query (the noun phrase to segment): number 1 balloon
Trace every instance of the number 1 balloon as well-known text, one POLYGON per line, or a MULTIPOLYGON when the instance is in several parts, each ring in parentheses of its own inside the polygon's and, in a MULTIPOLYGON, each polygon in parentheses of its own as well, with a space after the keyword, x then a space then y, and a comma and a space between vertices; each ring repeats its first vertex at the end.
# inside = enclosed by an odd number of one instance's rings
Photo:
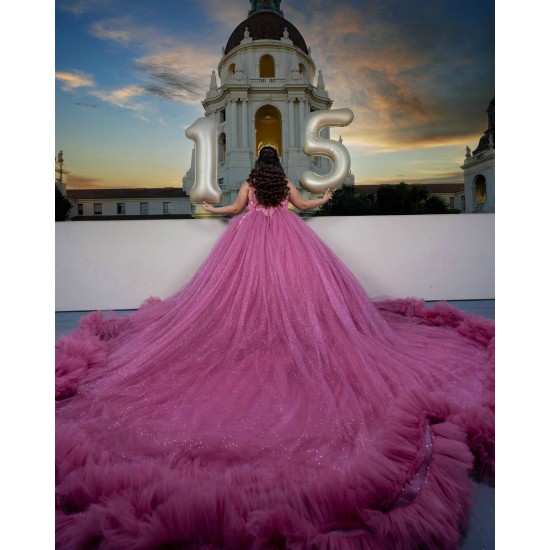
POLYGON ((194 141, 196 146, 195 163, 195 182, 189 193, 191 203, 195 204, 199 204, 205 201, 212 204, 221 202, 222 191, 217 184, 217 162, 216 139, 216 124, 213 118, 201 117, 185 130, 186 136, 194 141))

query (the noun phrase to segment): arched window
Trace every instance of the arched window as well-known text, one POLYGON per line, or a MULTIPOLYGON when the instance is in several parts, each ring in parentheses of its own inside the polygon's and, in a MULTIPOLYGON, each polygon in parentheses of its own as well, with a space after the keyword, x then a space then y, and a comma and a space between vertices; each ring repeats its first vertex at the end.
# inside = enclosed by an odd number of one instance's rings
POLYGON ((478 175, 475 180, 475 204, 487 203, 487 197, 486 180, 483 175, 478 175))
POLYGON ((227 78, 230 79, 235 73, 236 67, 235 63, 233 63, 228 67, 227 74, 227 78))
POLYGON ((273 57, 267 54, 261 57, 259 64, 260 74, 260 78, 275 78, 275 63, 273 57))
POLYGON ((301 75, 307 80, 308 78, 307 70, 304 64, 300 63, 299 66, 299 70, 301 75))
POLYGON ((218 162, 221 163, 225 162, 226 150, 226 137, 225 133, 221 133, 218 139, 218 162))
POLYGON ((255 129, 256 155, 258 155, 260 148, 268 144, 277 148, 277 149, 282 160, 282 117, 280 111, 272 105, 264 105, 257 110, 255 117, 255 129))

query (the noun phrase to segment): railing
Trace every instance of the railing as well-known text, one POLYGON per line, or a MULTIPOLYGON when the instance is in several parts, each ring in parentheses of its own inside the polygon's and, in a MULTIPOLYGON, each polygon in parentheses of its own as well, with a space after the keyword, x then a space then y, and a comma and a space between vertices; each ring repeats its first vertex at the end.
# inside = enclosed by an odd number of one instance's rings
POLYGON ((476 203, 475 205, 474 212, 477 213, 481 213, 485 211, 486 207, 486 202, 482 202, 484 203, 476 203))
POLYGON ((468 157, 465 158, 465 164, 480 161, 484 159, 489 157, 490 155, 494 155, 494 150, 489 150, 491 151, 485 151, 475 155, 468 157))
MULTIPOLYGON (((494 299, 494 214, 460 214, 456 215, 325 217, 308 218, 306 222, 346 264, 360 281, 370 296, 417 297, 432 300, 494 299)), ((227 226, 227 220, 219 219, 57 222, 56 227, 56 311, 79 311, 99 309, 135 309, 150 295, 165 298, 183 286, 194 274, 227 226)))
POLYGON ((252 86, 261 87, 281 87, 285 85, 286 79, 282 78, 269 78, 266 77, 262 78, 250 78, 249 81, 252 86))

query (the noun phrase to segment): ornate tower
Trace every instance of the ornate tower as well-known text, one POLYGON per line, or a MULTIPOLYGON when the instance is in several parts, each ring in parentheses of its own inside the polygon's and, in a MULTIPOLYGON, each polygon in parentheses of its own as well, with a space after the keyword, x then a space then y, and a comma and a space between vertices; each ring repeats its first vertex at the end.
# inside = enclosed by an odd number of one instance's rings
POLYGON ((495 212, 495 101, 493 97, 487 109, 488 126, 480 140, 476 149, 472 152, 466 146, 466 155, 464 163, 461 167, 464 171, 465 212, 469 213, 480 212, 495 212))
MULTIPOLYGON (((202 103, 207 117, 214 117, 217 127, 218 163, 218 183, 223 192, 223 205, 233 202, 242 183, 248 176, 261 147, 268 143, 277 147, 287 176, 300 188, 299 179, 303 172, 310 169, 320 174, 328 173, 332 164, 324 157, 308 157, 303 153, 301 144, 305 118, 310 111, 329 109, 333 102, 325 89, 321 70, 318 74, 309 48, 297 28, 284 18, 278 0, 251 0, 251 8, 246 19, 235 28, 222 51, 217 73, 212 71, 210 86, 202 103), (317 85, 312 84, 317 78, 317 85)), ((194 160, 184 179, 185 189, 189 191, 194 181, 194 160)), ((322 135, 329 138, 329 129, 324 129, 322 135)), ((310 193, 302 189, 301 193, 309 199, 310 193)))

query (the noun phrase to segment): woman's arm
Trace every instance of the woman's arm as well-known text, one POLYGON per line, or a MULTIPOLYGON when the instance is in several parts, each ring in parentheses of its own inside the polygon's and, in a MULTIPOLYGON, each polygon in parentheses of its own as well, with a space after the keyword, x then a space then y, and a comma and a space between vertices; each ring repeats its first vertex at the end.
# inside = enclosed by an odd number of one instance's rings
POLYGON ((287 184, 289 189, 289 199, 292 205, 299 209, 303 210, 308 209, 315 208, 324 204, 330 199, 331 195, 331 189, 326 190, 322 198, 316 199, 304 200, 301 196, 296 187, 291 182, 287 180, 287 184))
POLYGON ((205 210, 212 213, 221 214, 226 214, 235 215, 240 213, 246 206, 248 202, 248 196, 249 184, 245 181, 242 185, 239 191, 235 202, 231 205, 223 207, 214 207, 207 203, 203 201, 202 205, 205 210))

